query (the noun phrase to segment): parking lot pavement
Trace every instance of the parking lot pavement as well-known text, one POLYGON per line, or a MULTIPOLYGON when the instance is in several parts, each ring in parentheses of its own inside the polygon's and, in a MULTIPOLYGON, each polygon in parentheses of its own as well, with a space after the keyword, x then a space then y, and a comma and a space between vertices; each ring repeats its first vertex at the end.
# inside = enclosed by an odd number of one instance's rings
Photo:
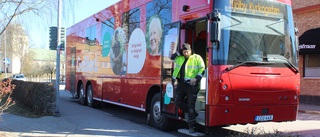
POLYGON ((299 106, 299 111, 300 113, 304 113, 315 114, 320 115, 320 105, 316 105, 306 104, 300 103, 299 106))
POLYGON ((0 123, 0 136, 9 137, 44 136, 57 137, 87 137, 91 136, 98 137, 120 136, 143 137, 149 137, 151 136, 156 137, 160 137, 165 136, 170 137, 174 136, 167 133, 148 126, 145 124, 137 124, 127 120, 119 118, 115 116, 104 111, 80 105, 71 99, 71 95, 67 92, 63 90, 64 91, 60 91, 59 117, 51 116, 47 116, 39 118, 27 118, 10 114, 3 114, 0 123))

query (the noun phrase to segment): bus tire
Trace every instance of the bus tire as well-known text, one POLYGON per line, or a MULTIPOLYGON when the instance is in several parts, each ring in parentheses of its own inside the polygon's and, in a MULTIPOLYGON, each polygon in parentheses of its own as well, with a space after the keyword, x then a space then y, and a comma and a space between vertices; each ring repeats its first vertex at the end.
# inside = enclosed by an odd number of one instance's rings
POLYGON ((85 93, 84 89, 83 84, 80 85, 79 94, 79 102, 81 105, 85 105, 86 103, 86 99, 85 95, 84 91, 85 93))
POLYGON ((96 105, 97 107, 96 102, 93 98, 93 92, 92 85, 89 85, 87 88, 87 92, 86 90, 87 96, 87 105, 90 107, 96 107, 96 105))
POLYGON ((168 118, 161 115, 161 101, 160 103, 161 98, 160 93, 158 93, 154 95, 151 102, 150 111, 150 121, 149 125, 161 130, 169 130, 168 123, 168 118))

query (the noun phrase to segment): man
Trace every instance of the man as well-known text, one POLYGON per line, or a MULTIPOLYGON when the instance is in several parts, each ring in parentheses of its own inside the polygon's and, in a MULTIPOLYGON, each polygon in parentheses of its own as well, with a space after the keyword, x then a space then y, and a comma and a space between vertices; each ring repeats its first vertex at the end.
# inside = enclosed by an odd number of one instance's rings
POLYGON ((205 65, 203 60, 201 56, 197 54, 193 54, 191 47, 188 43, 184 43, 182 49, 178 52, 175 53, 171 56, 171 60, 174 60, 175 64, 175 68, 174 69, 172 78, 173 82, 175 82, 177 78, 178 82, 178 87, 175 96, 175 104, 181 109, 186 112, 188 112, 188 121, 189 131, 190 133, 194 133, 195 119, 198 114, 195 109, 195 104, 199 90, 199 83, 205 70, 205 65), (187 102, 185 102, 185 97, 187 97, 187 102))
POLYGON ((114 64, 113 69, 113 70, 115 74, 119 75, 121 70, 122 63, 121 52, 121 45, 119 39, 119 30, 116 30, 115 32, 114 41, 112 45, 112 49, 114 57, 113 55, 112 60, 114 64))

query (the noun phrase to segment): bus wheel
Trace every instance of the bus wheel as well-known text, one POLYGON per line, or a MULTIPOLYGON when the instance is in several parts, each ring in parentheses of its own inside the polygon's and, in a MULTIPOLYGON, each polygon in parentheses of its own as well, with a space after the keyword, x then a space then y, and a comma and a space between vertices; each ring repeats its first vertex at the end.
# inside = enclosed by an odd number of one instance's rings
POLYGON ((96 107, 96 103, 93 98, 93 92, 92 85, 89 85, 87 88, 87 92, 86 90, 87 96, 87 105, 90 107, 96 107))
POLYGON ((83 84, 80 85, 79 98, 79 103, 83 105, 87 104, 86 103, 86 97, 85 96, 83 84))
POLYGON ((78 95, 77 92, 72 92, 72 99, 78 99, 78 95))
POLYGON ((161 110, 160 93, 158 93, 154 95, 151 102, 150 115, 150 126, 152 126, 161 130, 168 130, 168 118, 165 117, 161 115, 161 110))

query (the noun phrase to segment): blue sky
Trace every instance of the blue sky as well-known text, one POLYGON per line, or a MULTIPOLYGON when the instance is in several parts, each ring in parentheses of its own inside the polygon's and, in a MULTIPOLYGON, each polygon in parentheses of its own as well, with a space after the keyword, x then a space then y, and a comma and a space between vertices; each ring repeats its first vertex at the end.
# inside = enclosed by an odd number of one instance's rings
POLYGON ((78 4, 74 7, 78 9, 75 10, 75 21, 73 24, 72 22, 68 24, 67 23, 67 27, 69 27, 75 23, 79 22, 84 19, 90 16, 115 3, 119 1, 120 0, 77 0, 78 4))
MULTIPOLYGON (((75 6, 74 7, 74 19, 69 19, 69 20, 62 18, 62 26, 67 28, 78 22, 79 22, 92 15, 115 3, 119 1, 120 0, 77 0, 77 2, 75 6)), ((38 27, 39 23, 30 27, 28 27, 28 31, 31 39, 31 43, 33 44, 33 47, 37 47, 46 48, 48 49, 49 45, 49 27, 52 26, 56 26, 57 24, 57 19, 53 18, 52 19, 52 23, 47 23, 49 22, 41 23, 45 26, 43 27, 38 27), (52 24, 53 25, 48 25, 48 24, 52 24)), ((67 14, 72 14, 70 9, 70 11, 61 11, 67 14)))

